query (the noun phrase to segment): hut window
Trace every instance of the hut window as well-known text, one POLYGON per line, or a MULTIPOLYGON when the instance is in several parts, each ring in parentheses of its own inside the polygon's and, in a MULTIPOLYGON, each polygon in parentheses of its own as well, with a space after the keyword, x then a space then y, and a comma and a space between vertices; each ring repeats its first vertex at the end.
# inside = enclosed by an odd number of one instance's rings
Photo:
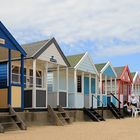
POLYGON ((48 72, 47 77, 48 88, 48 92, 52 92, 53 90, 53 72, 48 72))
POLYGON ((12 82, 15 84, 20 84, 20 70, 18 66, 12 66, 12 82))
POLYGON ((26 74, 27 76, 26 69, 26 68, 24 68, 24 86, 26 89, 26 83, 27 77, 26 74))
POLYGON ((36 86, 38 87, 42 87, 42 71, 36 71, 36 86))
MULTIPOLYGON (((36 73, 36 87, 42 87, 42 71, 37 70, 36 73)), ((30 87, 34 86, 33 85, 33 71, 34 70, 30 69, 30 87)))
POLYGON ((30 74, 29 83, 29 87, 33 87, 33 70, 31 68, 29 72, 30 74))
POLYGON ((81 76, 77 76, 77 92, 82 92, 82 80, 81 76))
MULTIPOLYGON (((21 77, 19 76, 21 75, 20 70, 21 70, 20 67, 16 66, 12 66, 12 80, 13 84, 20 84, 21 83, 20 80, 21 77)), ((24 85, 26 88, 26 68, 24 68, 24 85)))

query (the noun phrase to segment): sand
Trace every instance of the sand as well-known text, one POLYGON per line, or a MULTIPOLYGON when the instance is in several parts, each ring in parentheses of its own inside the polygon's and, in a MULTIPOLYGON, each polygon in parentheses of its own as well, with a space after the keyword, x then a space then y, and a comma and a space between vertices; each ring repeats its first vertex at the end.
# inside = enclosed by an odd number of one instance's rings
POLYGON ((140 118, 128 118, 126 119, 117 120, 115 119, 109 119, 104 122, 98 122, 100 123, 94 122, 74 122, 73 124, 65 126, 42 126, 28 127, 28 130, 26 131, 10 131, 3 134, 0 134, 0 140, 140 140, 140 118))

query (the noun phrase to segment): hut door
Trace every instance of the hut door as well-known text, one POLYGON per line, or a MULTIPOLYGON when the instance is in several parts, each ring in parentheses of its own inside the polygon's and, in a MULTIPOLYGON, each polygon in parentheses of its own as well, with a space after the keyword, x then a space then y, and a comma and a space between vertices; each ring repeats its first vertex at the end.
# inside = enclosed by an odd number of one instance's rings
POLYGON ((8 75, 7 77, 8 73, 8 72, 7 68, 8 70, 7 63, 0 63, 0 108, 2 108, 7 107, 8 103, 8 90, 7 81, 8 75))
POLYGON ((61 107, 66 107, 66 101, 67 103, 66 98, 66 92, 59 92, 59 105, 63 106, 61 107))
POLYGON ((89 107, 89 77, 84 77, 84 107, 89 107))

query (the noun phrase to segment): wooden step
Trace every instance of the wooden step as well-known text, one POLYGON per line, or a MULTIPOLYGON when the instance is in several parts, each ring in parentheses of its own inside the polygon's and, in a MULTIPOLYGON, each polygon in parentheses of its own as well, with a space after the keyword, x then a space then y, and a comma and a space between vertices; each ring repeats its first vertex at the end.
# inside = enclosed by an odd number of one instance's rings
POLYGON ((97 122, 101 121, 105 121, 105 120, 99 113, 98 115, 98 111, 97 113, 94 109, 90 109, 84 108, 84 113, 90 117, 93 121, 97 121, 97 122))
POLYGON ((9 105, 9 107, 7 113, 4 113, 0 114, 0 118, 3 118, 1 119, 0 120, 1 120, 0 125, 0 133, 4 133, 5 129, 6 129, 8 128, 3 126, 8 125, 13 125, 13 127, 15 123, 21 130, 26 130, 27 128, 27 127, 20 117, 18 115, 13 108, 9 105), (6 118, 10 121, 5 122, 7 121, 3 121, 7 119, 3 119, 6 118))
POLYGON ((60 117, 60 119, 62 119, 67 120, 71 118, 69 117, 60 117))
POLYGON ((67 114, 64 112, 55 112, 58 114, 67 114))
POLYGON ((123 118, 123 116, 118 108, 111 102, 109 105, 108 103, 108 107, 114 116, 118 119, 123 118))
POLYGON ((4 122, 0 123, 2 125, 6 125, 17 124, 21 124, 21 122, 17 121, 13 122, 4 122))
POLYGON ((2 114, 4 115, 0 115, 0 117, 15 117, 17 115, 13 114, 2 114))
POLYGON ((61 106, 58 106, 58 111, 55 111, 49 104, 48 107, 48 111, 54 121, 55 124, 59 126, 59 125, 62 126, 66 124, 68 124, 72 122, 71 119, 65 111, 61 106))

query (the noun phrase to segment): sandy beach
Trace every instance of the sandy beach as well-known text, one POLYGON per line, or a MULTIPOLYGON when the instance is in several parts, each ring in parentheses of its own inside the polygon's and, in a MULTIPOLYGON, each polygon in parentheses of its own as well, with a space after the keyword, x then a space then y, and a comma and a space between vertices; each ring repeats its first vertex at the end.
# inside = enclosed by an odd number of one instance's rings
POLYGON ((65 126, 39 126, 28 127, 28 130, 26 131, 13 131, 5 132, 4 134, 0 134, 0 140, 140 140, 140 118, 129 118, 125 119, 117 120, 113 119, 109 119, 105 122, 98 122, 100 123, 94 122, 74 122, 73 124, 65 126))

